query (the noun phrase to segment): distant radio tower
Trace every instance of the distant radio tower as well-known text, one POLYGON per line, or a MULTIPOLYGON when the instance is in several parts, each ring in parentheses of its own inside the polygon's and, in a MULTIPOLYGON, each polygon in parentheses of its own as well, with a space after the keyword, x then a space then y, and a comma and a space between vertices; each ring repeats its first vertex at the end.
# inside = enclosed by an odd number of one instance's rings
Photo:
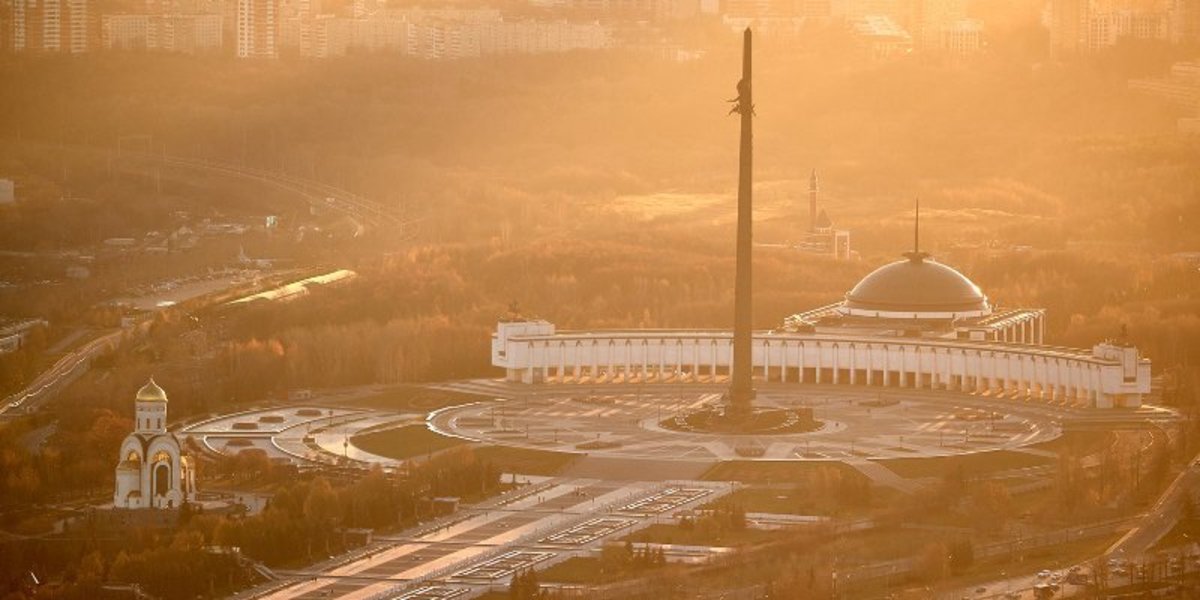
POLYGON ((819 182, 814 168, 811 173, 809 183, 809 232, 817 232, 817 206, 819 190, 819 182))

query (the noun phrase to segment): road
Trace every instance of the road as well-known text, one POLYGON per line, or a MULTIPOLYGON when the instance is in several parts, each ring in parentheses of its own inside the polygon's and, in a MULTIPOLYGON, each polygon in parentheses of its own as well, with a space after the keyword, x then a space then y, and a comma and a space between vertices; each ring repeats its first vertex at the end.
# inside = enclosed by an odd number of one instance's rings
POLYGON ((71 351, 60 359, 49 369, 41 374, 23 390, 5 399, 0 409, 0 415, 33 412, 57 392, 87 371, 93 359, 106 352, 116 348, 120 343, 123 331, 118 329, 104 334, 71 351))
MULTIPOLYGON (((1005 540, 974 546, 974 559, 978 561, 992 557, 1019 557, 1036 549, 1117 534, 1130 526, 1131 519, 1115 519, 1082 526, 1064 528, 1010 540, 1005 540)), ((845 570, 845 578, 840 585, 851 588, 877 579, 899 580, 919 566, 919 558, 911 557, 877 562, 845 570)), ((1039 582, 1036 577, 1029 575, 1002 579, 984 584, 985 588, 994 592, 1028 588, 1039 582)), ((964 595, 970 595, 977 585, 968 589, 951 591, 938 596, 945 598, 958 598, 964 595)), ((998 597, 1003 594, 997 594, 980 597, 998 597)))
POLYGON ((1145 553, 1156 543, 1174 528, 1181 515, 1185 498, 1195 490, 1200 483, 1200 463, 1193 462, 1179 474, 1137 526, 1117 542, 1105 554, 1129 557, 1134 557, 1145 553))
MULTIPOLYGON (((1184 496, 1193 491, 1200 482, 1200 464, 1194 462, 1182 472, 1162 494, 1152 509, 1135 521, 1135 525, 1099 558, 1106 561, 1112 556, 1122 561, 1137 562, 1139 558, 1144 557, 1155 544, 1171 531, 1181 516, 1184 496)), ((1023 598, 1032 598, 1032 586, 1045 581, 1033 575, 1023 575, 989 582, 982 585, 988 592, 976 596, 982 598, 998 598, 1009 590, 1020 592, 1023 598)), ((1109 587, 1130 583, 1129 575, 1109 574, 1109 587)), ((944 598, 956 598, 969 595, 973 588, 965 588, 945 593, 944 598)), ((1090 572, 1089 561, 1077 565, 1086 572, 1090 572)), ((1064 598, 1073 591, 1071 586, 1064 586, 1064 598)), ((1103 533, 1103 528, 1092 527, 1091 533, 1103 533)))

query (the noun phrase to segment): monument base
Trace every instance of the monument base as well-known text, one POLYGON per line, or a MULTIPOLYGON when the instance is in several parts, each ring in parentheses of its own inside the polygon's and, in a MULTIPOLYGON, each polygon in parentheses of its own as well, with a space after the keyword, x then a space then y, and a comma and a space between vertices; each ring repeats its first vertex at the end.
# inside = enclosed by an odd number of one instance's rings
POLYGON ((807 407, 787 409, 764 407, 751 409, 746 412, 733 413, 728 406, 712 406, 697 410, 678 414, 659 422, 659 426, 668 430, 693 433, 733 434, 738 435, 803 433, 817 430, 824 426, 822 422, 814 418, 812 409, 807 407))

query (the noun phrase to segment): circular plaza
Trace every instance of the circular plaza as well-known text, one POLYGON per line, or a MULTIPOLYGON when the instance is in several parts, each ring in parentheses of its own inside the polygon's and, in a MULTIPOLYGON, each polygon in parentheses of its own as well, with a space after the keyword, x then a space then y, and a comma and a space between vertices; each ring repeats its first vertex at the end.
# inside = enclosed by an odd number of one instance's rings
POLYGON ((941 392, 885 390, 851 390, 829 386, 767 386, 759 390, 756 405, 786 411, 810 411, 818 426, 812 430, 753 433, 693 432, 663 425, 674 416, 718 406, 723 390, 718 386, 608 386, 548 386, 526 393, 442 409, 431 413, 426 422, 434 432, 489 444, 632 459, 704 461, 745 460, 834 460, 920 458, 1019 448, 1051 440, 1062 434, 1056 418, 1063 408, 1040 402, 1025 402, 941 392))

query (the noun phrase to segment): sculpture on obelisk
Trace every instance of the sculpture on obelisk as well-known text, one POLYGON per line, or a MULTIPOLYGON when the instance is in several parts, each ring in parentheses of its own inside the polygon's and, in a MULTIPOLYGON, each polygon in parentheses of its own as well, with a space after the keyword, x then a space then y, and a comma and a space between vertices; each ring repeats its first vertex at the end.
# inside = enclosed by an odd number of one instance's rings
POLYGON ((729 416, 735 419, 744 418, 751 414, 755 393, 752 382, 752 128, 754 112, 752 92, 752 34, 748 27, 744 32, 742 77, 737 86, 738 95, 730 112, 739 114, 741 118, 738 205, 735 304, 731 386, 729 393, 729 416))

